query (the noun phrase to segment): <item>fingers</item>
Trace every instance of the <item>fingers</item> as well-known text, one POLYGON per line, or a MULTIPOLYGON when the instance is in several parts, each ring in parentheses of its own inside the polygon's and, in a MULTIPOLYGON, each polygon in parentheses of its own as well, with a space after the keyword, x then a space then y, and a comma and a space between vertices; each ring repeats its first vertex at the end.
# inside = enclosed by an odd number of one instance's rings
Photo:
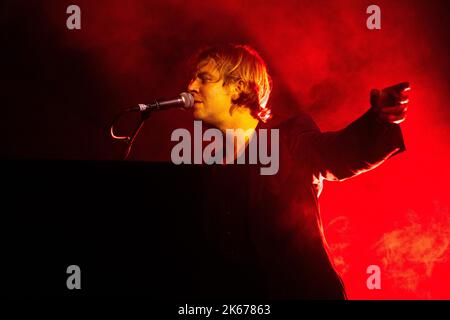
POLYGON ((406 95, 401 93, 398 98, 397 101, 398 99, 399 104, 407 104, 409 101, 409 96, 406 95))
POLYGON ((409 91, 411 89, 410 84, 409 82, 404 82, 388 87, 384 88, 383 91, 388 92, 395 92, 399 94, 403 92, 409 91))
POLYGON ((390 107, 385 107, 380 110, 381 112, 382 113, 388 115, 397 115, 407 111, 407 105, 402 105, 398 106, 390 107))
POLYGON ((385 122, 398 124, 404 121, 406 117, 408 109, 409 97, 407 93, 411 88, 409 82, 403 82, 393 86, 385 88, 381 91, 375 89, 371 90, 370 96, 370 100, 371 104, 379 118, 385 122))
POLYGON ((402 122, 406 119, 407 113, 407 107, 399 106, 397 107, 389 107, 381 109, 378 114, 379 118, 384 121, 390 123, 394 123, 398 124, 402 122))
POLYGON ((399 124, 403 122, 406 118, 407 114, 407 112, 405 111, 398 114, 385 114, 383 113, 379 115, 380 119, 381 119, 386 122, 391 123, 399 124))
POLYGON ((392 86, 385 89, 390 89, 397 92, 407 91, 410 90, 410 83, 408 82, 404 82, 397 84, 393 86, 392 86))
POLYGON ((409 82, 405 82, 397 85, 386 88, 382 90, 381 96, 380 107, 395 106, 409 103, 409 97, 406 93, 410 90, 409 82))
POLYGON ((399 105, 390 107, 382 107, 378 110, 378 114, 381 119, 386 122, 391 123, 399 124, 405 120, 407 115, 408 106, 407 103, 400 103, 399 105))
POLYGON ((409 97, 405 93, 411 90, 411 88, 409 82, 404 82, 398 85, 400 90, 399 93, 399 99, 400 104, 407 104, 409 101, 409 97))
POLYGON ((406 104, 403 104, 399 106, 390 107, 386 107, 379 109, 378 113, 380 118, 385 121, 390 123, 394 123, 398 124, 402 122, 406 119, 407 111, 408 108, 406 104))

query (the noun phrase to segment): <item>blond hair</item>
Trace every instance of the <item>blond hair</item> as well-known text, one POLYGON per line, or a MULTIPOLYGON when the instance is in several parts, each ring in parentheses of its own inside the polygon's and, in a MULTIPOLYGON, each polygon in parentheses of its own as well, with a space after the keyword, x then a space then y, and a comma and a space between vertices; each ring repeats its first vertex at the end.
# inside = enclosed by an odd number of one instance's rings
POLYGON ((272 82, 267 70, 267 67, 264 61, 254 49, 247 45, 239 45, 229 44, 227 45, 215 46, 202 49, 198 54, 196 58, 197 65, 210 59, 214 60, 217 69, 223 81, 224 85, 242 80, 245 85, 238 99, 234 100, 233 103, 238 106, 244 106, 249 107, 254 117, 266 122, 271 116, 271 111, 267 105, 272 87, 272 82))

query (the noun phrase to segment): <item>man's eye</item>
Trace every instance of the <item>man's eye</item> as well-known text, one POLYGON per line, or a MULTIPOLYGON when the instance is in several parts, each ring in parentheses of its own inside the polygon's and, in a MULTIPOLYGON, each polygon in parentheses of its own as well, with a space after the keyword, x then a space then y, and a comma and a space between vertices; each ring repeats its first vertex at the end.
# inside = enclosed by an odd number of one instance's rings
POLYGON ((206 83, 213 81, 211 80, 213 79, 209 76, 205 74, 196 74, 195 76, 194 74, 193 80, 199 79, 203 84, 206 83))

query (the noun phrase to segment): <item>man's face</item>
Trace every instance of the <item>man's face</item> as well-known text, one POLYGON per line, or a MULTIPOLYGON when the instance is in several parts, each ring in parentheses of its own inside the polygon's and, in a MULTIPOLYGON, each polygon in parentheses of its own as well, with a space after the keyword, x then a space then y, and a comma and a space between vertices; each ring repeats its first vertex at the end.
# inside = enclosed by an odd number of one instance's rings
POLYGON ((225 120, 230 117, 230 108, 232 104, 232 99, 236 97, 235 87, 233 84, 224 86, 218 70, 215 67, 216 64, 214 60, 210 59, 199 64, 193 78, 188 86, 188 90, 194 97, 195 102, 194 107, 194 118, 200 120, 217 127, 225 120))

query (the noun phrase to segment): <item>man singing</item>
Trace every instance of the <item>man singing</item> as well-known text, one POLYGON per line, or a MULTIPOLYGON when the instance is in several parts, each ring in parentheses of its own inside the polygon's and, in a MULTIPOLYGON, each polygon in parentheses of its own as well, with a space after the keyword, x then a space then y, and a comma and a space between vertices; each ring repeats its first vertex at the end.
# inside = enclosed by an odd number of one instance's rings
MULTIPOLYGON (((210 165, 202 178, 205 187, 201 190, 203 219, 201 228, 202 232, 201 256, 206 258, 188 270, 193 284, 185 294, 192 297, 298 299, 346 299, 344 287, 329 258, 319 213, 318 198, 322 190, 323 180, 341 181, 374 168, 390 157, 405 150, 401 131, 399 125, 406 117, 408 97, 404 94, 409 88, 409 83, 402 83, 382 91, 372 90, 370 97, 371 106, 367 112, 344 129, 334 132, 321 132, 309 115, 301 113, 273 128, 279 130, 279 170, 273 175, 261 175, 257 165, 210 165)), ((226 45, 204 49, 198 54, 195 65, 194 75, 188 87, 195 100, 194 118, 223 132, 229 129, 242 129, 247 132, 269 127, 271 112, 267 104, 271 90, 271 82, 265 63, 256 51, 245 45, 226 45)), ((235 156, 247 151, 249 143, 238 146, 235 156)))

